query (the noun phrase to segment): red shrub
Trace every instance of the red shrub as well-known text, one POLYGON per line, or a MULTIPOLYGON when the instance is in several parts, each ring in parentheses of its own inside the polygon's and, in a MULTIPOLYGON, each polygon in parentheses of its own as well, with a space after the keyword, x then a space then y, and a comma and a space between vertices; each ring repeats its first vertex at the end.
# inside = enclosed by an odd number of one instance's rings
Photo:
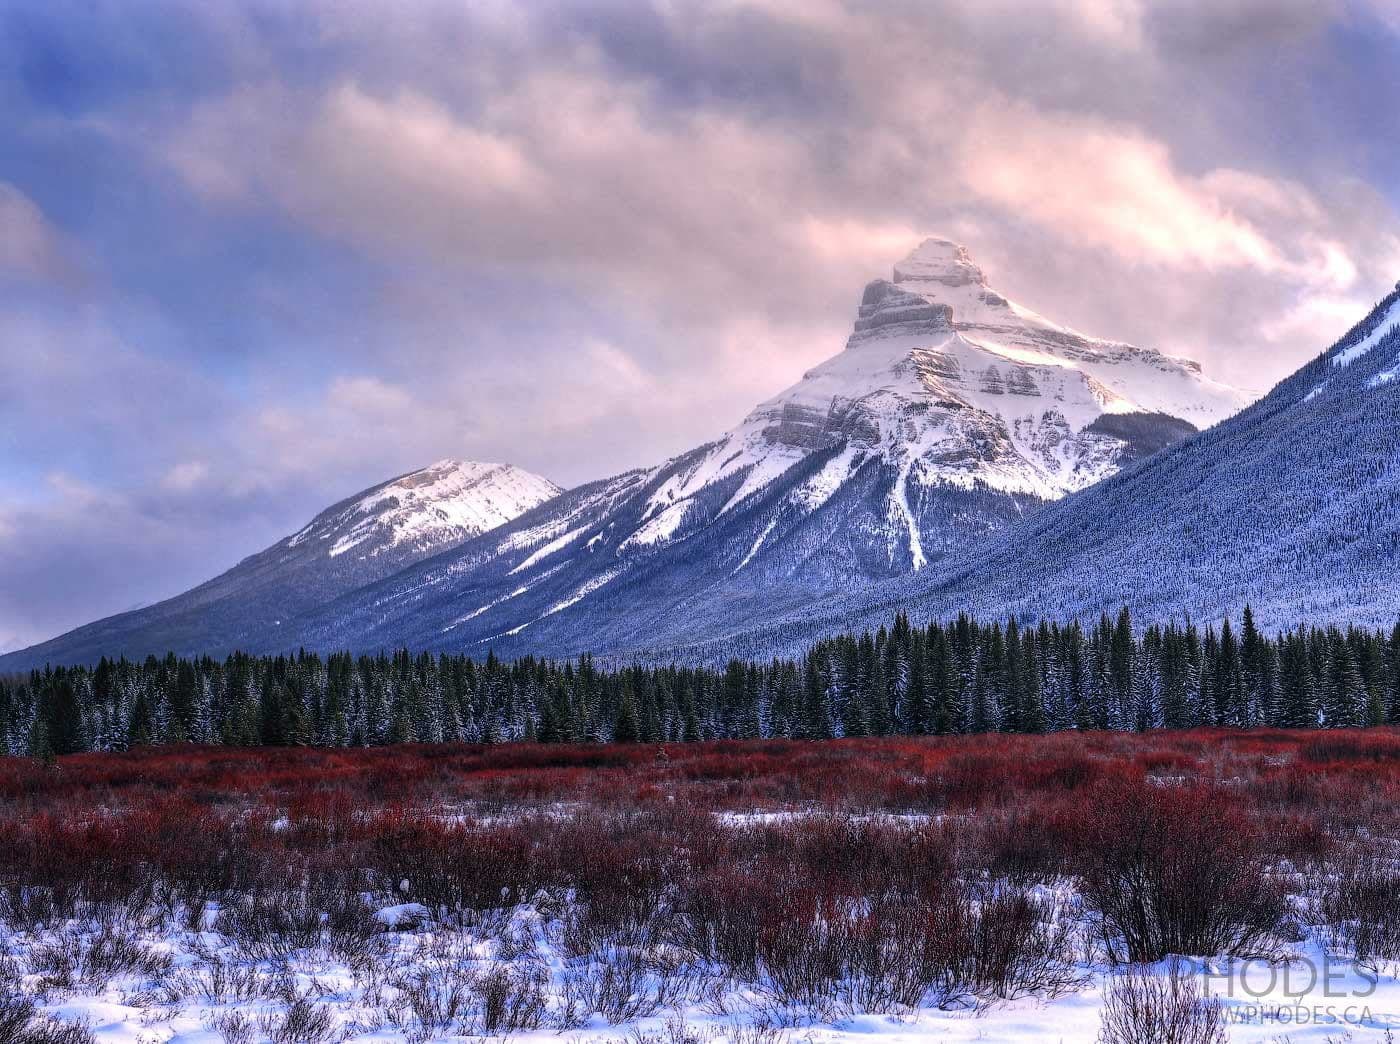
POLYGON ((421 811, 391 811, 376 816, 361 826, 365 862, 380 890, 449 914, 492 910, 513 905, 529 897, 542 883, 531 824, 525 821, 495 824, 445 822, 421 811))
MULTIPOLYGON (((538 889, 579 898, 570 929, 579 947, 662 929, 691 949, 757 975, 803 935, 831 931, 820 919, 842 912, 840 933, 813 940, 818 968, 791 967, 794 987, 820 972, 821 946, 836 946, 850 967, 881 967, 875 944, 888 948, 891 981, 911 982, 915 963, 953 958, 919 952, 884 913, 900 907, 951 925, 949 881, 1014 880, 1018 886, 1074 872, 1115 956, 1262 948, 1283 926, 1265 867, 1284 857, 1319 880, 1335 872, 1337 860, 1366 836, 1400 836, 1400 731, 1380 729, 1340 733, 1204 730, 1139 735, 1111 733, 748 742, 648 745, 416 745, 362 750, 175 748, 65 757, 53 768, 22 759, 0 759, 0 916, 39 918, 72 912, 86 902, 160 904, 194 919, 207 901, 301 889, 308 896, 374 891, 453 912, 489 910, 532 897, 538 889), (773 922, 788 907, 811 915, 804 927, 773 922), (748 823, 716 814, 779 813, 748 823)), ((993 935, 1015 936, 1027 919, 1009 916, 993 935)), ((1366 908, 1370 891, 1334 906, 1366 908)))
POLYGON ((1085 903, 1098 919, 1105 948, 1113 961, 1151 963, 1171 954, 1251 956, 1271 951, 1287 928, 1288 907, 1281 889, 1266 876, 1264 840, 1258 826, 1238 808, 1234 796, 1219 788, 1199 786, 1175 787, 1115 783, 1096 787, 1088 793, 1089 807, 1080 826, 1075 862, 1085 903))

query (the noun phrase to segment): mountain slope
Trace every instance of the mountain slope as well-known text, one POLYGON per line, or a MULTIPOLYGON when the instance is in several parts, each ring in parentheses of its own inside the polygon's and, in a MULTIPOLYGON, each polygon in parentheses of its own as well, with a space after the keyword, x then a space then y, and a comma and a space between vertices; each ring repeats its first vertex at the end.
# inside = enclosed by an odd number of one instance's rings
POLYGON ((390 565, 408 564, 403 560, 424 557, 497 527, 562 492, 553 482, 510 465, 445 460, 374 487, 327 510, 285 542, 288 548, 313 547, 331 559, 347 555, 356 563, 382 558, 398 560, 390 565))
MULTIPOLYGON (((896 267, 893 278, 866 286, 846 349, 764 404, 719 439, 656 467, 581 487, 501 528, 298 620, 286 633, 309 646, 369 648, 397 645, 552 654, 634 648, 715 633, 802 607, 819 598, 958 559, 1011 522, 1236 409, 1245 396, 1203 378, 1195 364, 1127 345, 1090 339, 1058 326, 996 294, 961 246, 930 239, 896 267)), ((265 631, 258 639, 271 648, 278 635, 265 631)))
POLYGON ((475 478, 455 467, 408 476, 331 508, 296 535, 186 595, 1 659, 0 668, 117 653, 193 651, 411 647, 561 654, 649 647, 726 634, 828 598, 961 560, 999 531, 1056 498, 1084 487, 1236 410, 1248 396, 1204 378, 1196 364, 1130 345, 1084 337, 1004 298, 958 244, 931 238, 863 292, 846 347, 714 441, 652 468, 606 479, 546 500, 550 489, 527 482, 484 509, 470 496, 475 478), (513 520, 473 537, 471 530, 516 514, 513 520))
POLYGON ((1328 622, 1391 626, 1400 615, 1400 294, 1400 286, 1339 342, 1238 415, 1034 516, 956 566, 837 598, 755 628, 742 628, 690 654, 708 658, 746 650, 794 649, 813 636, 853 627, 877 626, 899 609, 929 618, 970 609, 978 614, 1092 618, 1128 605, 1138 620, 1218 620, 1250 603, 1262 627, 1328 622))
POLYGON ((223 574, 183 594, 157 604, 90 624, 34 647, 0 657, 0 670, 19 670, 48 663, 94 661, 100 656, 219 652, 243 646, 254 630, 275 632, 281 622, 503 524, 561 491, 547 479, 508 465, 445 460, 372 487, 327 509, 294 535, 246 559, 223 574))

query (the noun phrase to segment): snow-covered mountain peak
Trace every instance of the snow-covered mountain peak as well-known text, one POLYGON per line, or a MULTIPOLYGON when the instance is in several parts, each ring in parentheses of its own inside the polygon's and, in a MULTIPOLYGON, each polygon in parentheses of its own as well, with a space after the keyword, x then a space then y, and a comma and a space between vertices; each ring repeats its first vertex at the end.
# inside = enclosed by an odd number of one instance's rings
MULTIPOLYGON (((651 473, 652 487, 638 521, 616 535, 618 553, 650 552, 714 525, 761 495, 782 518, 813 516, 848 490, 875 488, 869 534, 882 534, 891 569, 901 560, 915 570, 957 539, 944 531, 939 497, 960 494, 1051 500, 1081 488, 1243 406, 1249 396, 1203 378, 1198 368, 1149 349, 1082 336, 1008 300, 993 289, 965 247, 946 239, 929 238, 894 267, 891 279, 876 279, 863 289, 847 348, 807 372, 797 383, 757 406, 740 424, 706 447, 674 459, 651 473)), ((778 531, 765 528, 732 568, 751 569, 778 531)))
POLYGON ((1087 336, 1044 317, 992 288, 985 274, 963 245, 938 237, 927 239, 893 267, 892 280, 877 280, 866 286, 848 348, 864 350, 873 343, 885 344, 892 339, 943 339, 951 329, 973 346, 1001 358, 1000 368, 1058 366, 1078 371, 1108 391, 1116 405, 1108 411, 1169 414, 1202 428, 1241 410, 1255 396, 1204 377, 1199 363, 1148 348, 1087 336))
MULTIPOLYGON (((1014 303, 994 290, 966 249, 946 239, 929 239, 861 293, 846 351, 838 351, 714 440, 652 468, 577 488, 502 529, 418 565, 364 596, 356 623, 373 645, 382 635, 456 648, 561 652, 654 645, 669 627, 693 636, 697 627, 729 628, 745 616, 798 606, 818 596, 960 560, 993 533, 1057 498, 1096 482, 1241 406, 1246 397, 1153 350, 1082 336, 1014 303)), ((334 641, 347 625, 330 610, 314 633, 321 644, 334 641)))
POLYGON ((560 493, 561 489, 547 479, 508 464, 445 459, 377 486, 324 512, 288 542, 292 548, 314 541, 324 545, 326 555, 337 557, 353 551, 357 558, 371 557, 392 549, 419 552, 452 545, 501 525, 560 493))
POLYGON ((511 465, 446 459, 380 483, 327 508, 297 533, 243 559, 232 568, 193 589, 160 603, 91 624, 45 644, 45 661, 59 648, 75 662, 91 662, 101 655, 172 650, 187 656, 259 648, 258 634, 273 635, 267 646, 283 650, 295 619, 362 588, 368 588, 417 563, 453 549, 557 498, 561 491, 550 481, 511 465))
POLYGON ((937 283, 949 287, 973 286, 987 286, 984 272, 973 260, 965 247, 953 241, 932 236, 925 240, 893 268, 893 281, 899 284, 937 283))
POLYGON ((721 514, 816 452, 837 454, 794 494, 809 507, 817 506, 857 470, 875 460, 898 475, 891 511, 907 515, 908 489, 947 486, 1053 499, 1104 478, 1132 459, 1238 410, 1250 397, 1204 378, 1196 365, 1135 346, 1085 337, 1009 300, 994 289, 964 246, 944 238, 928 238, 894 266, 891 279, 875 279, 862 293, 847 349, 807 372, 799 382, 755 408, 742 422, 665 483, 653 496, 647 522, 628 546, 652 545, 675 534, 692 498, 732 476, 737 485, 721 514))
MULTIPOLYGON (((547 480, 504 464, 446 460, 382 483, 326 510, 301 532, 171 602, 88 629, 63 647, 96 651, 168 649, 202 635, 198 648, 286 648, 293 640, 318 648, 400 646, 563 653, 694 640, 706 626, 720 631, 840 591, 961 560, 995 532, 1071 491, 1081 489, 1242 406, 1246 396, 1205 379, 1194 367, 1149 349, 1082 336, 1008 300, 993 289, 965 247, 931 238, 861 293, 847 350, 836 352, 718 438, 661 464, 562 492, 547 480)), ((1350 381, 1372 374, 1373 361, 1331 372, 1350 381)))

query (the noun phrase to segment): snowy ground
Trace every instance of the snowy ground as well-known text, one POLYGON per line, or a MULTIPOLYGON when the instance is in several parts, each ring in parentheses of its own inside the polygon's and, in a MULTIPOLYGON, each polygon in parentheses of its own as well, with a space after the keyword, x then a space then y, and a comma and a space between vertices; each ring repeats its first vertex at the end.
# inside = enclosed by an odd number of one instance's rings
MULTIPOLYGON (((601 965, 566 959, 545 916, 527 905, 488 931, 435 928, 421 906, 386 907, 377 917, 386 929, 369 949, 345 959, 324 946, 262 960, 215 931, 127 927, 136 947, 111 943, 126 932, 108 933, 108 949, 144 954, 150 968, 114 976, 106 985, 86 983, 82 952, 99 934, 95 927, 69 923, 59 932, 40 929, 7 938, 9 988, 40 996, 44 1012, 89 1026, 97 1041, 127 1044, 214 1044, 243 1041, 446 1040, 505 1035, 482 1023, 476 992, 463 985, 491 969, 508 968, 514 982, 537 984, 502 1004, 538 1003, 538 1028, 510 1033, 512 1040, 587 1044, 631 1038, 632 1044, 693 1044, 726 1040, 746 1044, 777 1044, 781 1041, 850 1042, 878 1037, 889 1044, 911 1041, 1093 1041, 1098 1035, 1107 969, 1082 964, 1083 985, 1056 998, 961 1004, 952 1010, 923 1009, 900 1015, 853 1015, 818 1021, 788 1011, 795 1025, 760 1031, 779 1014, 758 989, 697 979, 680 988, 673 1005, 633 1019, 579 1016, 580 998, 598 987, 601 965), (292 999, 302 998, 304 1011, 328 1011, 327 1027, 300 1030, 283 1025, 292 999), (64 938, 85 940, 64 963, 64 938), (407 998, 405 987, 418 981, 426 987, 416 1001, 407 998)), ((1231 1042, 1385 1040, 1387 1030, 1400 1031, 1400 983, 1394 968, 1373 972, 1332 956, 1313 938, 1294 945, 1290 964, 1207 962, 1182 965, 1223 1000, 1231 1042)), ((649 974, 632 984, 639 994, 653 994, 659 983, 649 974)), ((218 915, 210 910, 205 924, 217 930, 218 915)))

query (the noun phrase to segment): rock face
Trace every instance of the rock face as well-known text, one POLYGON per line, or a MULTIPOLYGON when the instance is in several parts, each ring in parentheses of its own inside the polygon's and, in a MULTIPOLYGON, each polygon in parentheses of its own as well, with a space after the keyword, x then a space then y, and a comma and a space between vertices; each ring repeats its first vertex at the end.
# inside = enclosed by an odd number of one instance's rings
POLYGON ((722 437, 689 478, 666 489, 674 504, 719 478, 747 471, 740 491, 753 492, 810 453, 842 444, 899 468, 903 486, 977 488, 1050 500, 1093 483, 1147 451, 1233 413, 1248 401, 1248 395, 1203 378, 1196 364, 1133 346, 1089 338, 1054 324, 993 291, 963 246, 931 238, 894 267, 893 280, 875 280, 865 288, 845 351, 810 371, 799 383, 757 407, 735 430, 722 437))
POLYGON ((1146 349, 1086 337, 1052 323, 994 292, 962 246, 931 238, 863 291, 846 348, 764 403, 717 440, 650 469, 622 474, 557 496, 508 523, 392 574, 378 570, 385 558, 455 519, 415 507, 419 480, 435 488, 467 479, 459 475, 403 481, 329 510, 277 553, 294 554, 311 547, 360 573, 337 599, 275 609, 267 601, 222 603, 218 614, 238 613, 237 628, 209 621, 175 648, 223 648, 231 635, 248 650, 407 647, 559 655, 679 645, 742 628, 830 597, 960 560, 1010 523, 1241 406, 1246 396, 1205 379, 1193 364, 1146 349))
POLYGON ((542 477, 509 465, 445 460, 372 487, 327 509, 294 535, 242 561, 231 570, 173 599, 85 626, 41 645, 0 657, 0 670, 18 670, 50 663, 91 662, 102 656, 221 652, 269 641, 254 634, 275 635, 298 615, 492 529, 559 494, 559 488, 542 477))
MULTIPOLYGON (((1399 287, 1340 341, 1239 414, 1193 437, 1179 441, 1075 497, 1052 504, 950 566, 832 597, 685 654, 694 657, 798 650, 811 637, 850 627, 878 626, 900 609, 923 619, 967 610, 985 617, 1080 619, 1089 623, 1126 605, 1139 623, 1194 620, 1200 626, 1239 616, 1247 602, 1263 630, 1330 624, 1391 628, 1400 617, 1400 364, 1400 292, 1399 287)), ((1158 438, 1157 429, 1173 422, 1157 418, 1141 438, 1158 438)), ((1097 423, 1104 428, 1123 419, 1107 414, 1097 423)))

